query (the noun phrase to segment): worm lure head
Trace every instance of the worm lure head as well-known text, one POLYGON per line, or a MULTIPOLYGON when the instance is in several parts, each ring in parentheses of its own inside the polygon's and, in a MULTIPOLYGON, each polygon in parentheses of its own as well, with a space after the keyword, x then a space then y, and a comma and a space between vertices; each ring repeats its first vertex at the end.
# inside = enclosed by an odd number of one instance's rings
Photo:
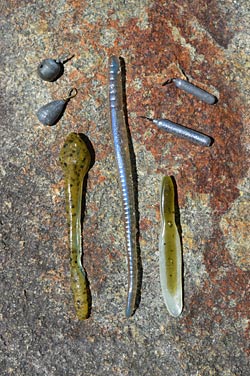
POLYGON ((59 121, 63 114, 67 104, 69 100, 77 95, 77 89, 73 88, 74 89, 71 89, 68 95, 65 99, 53 101, 41 107, 37 112, 37 116, 39 120, 43 125, 47 125, 51 126, 56 124, 59 121))
POLYGON ((75 56, 73 54, 72 56, 65 58, 52 59, 50 58, 44 59, 38 66, 37 71, 40 78, 44 80, 49 82, 53 82, 63 75, 64 71, 64 63, 65 63, 70 60, 75 56))
POLYGON ((39 65, 37 69, 38 74, 40 78, 46 81, 51 82, 55 81, 60 77, 61 77, 64 72, 64 68, 63 63, 60 59, 53 60, 55 59, 48 58, 48 59, 43 60, 39 65))

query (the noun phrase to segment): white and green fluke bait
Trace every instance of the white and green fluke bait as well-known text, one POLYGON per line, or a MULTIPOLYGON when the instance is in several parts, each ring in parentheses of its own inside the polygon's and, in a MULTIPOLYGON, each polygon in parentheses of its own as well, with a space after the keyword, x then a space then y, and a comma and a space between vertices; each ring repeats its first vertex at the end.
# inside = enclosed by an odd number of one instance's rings
POLYGON ((163 297, 166 306, 171 316, 177 317, 181 314, 183 305, 182 267, 182 250, 180 236, 175 219, 175 189, 172 177, 166 175, 162 180, 160 196, 161 227, 159 243, 160 265, 160 279, 163 297))

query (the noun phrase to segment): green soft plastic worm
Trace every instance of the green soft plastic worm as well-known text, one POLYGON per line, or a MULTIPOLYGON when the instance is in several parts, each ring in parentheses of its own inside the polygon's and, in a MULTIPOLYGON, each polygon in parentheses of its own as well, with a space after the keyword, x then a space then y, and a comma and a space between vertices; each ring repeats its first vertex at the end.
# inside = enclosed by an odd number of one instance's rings
POLYGON ((75 133, 70 133, 67 137, 60 153, 60 160, 64 174, 67 217, 69 228, 69 241, 71 257, 70 258, 71 284, 76 312, 78 319, 83 320, 89 317, 90 310, 88 280, 81 261, 82 255, 81 232, 81 215, 82 197, 83 181, 90 167, 91 159, 90 153, 85 143, 79 135, 75 133))

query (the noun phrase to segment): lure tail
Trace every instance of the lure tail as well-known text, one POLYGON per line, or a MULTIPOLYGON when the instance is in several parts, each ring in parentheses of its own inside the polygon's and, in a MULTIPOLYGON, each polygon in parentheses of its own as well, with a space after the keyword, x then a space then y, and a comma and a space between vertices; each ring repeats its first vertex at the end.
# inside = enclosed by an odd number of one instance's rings
POLYGON ((86 273, 82 266, 83 265, 78 265, 78 267, 71 267, 71 287, 73 295, 74 301, 74 305, 76 310, 77 316, 79 320, 83 320, 89 317, 90 311, 90 294, 89 285, 86 273))

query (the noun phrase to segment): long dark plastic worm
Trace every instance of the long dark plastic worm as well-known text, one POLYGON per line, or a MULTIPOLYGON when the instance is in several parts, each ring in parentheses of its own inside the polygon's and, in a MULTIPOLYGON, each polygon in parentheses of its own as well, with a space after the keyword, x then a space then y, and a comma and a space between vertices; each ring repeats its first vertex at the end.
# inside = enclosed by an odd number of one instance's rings
POLYGON ((130 317, 134 313, 136 306, 136 302, 138 283, 138 266, 137 243, 136 239, 137 233, 136 218, 135 201, 132 175, 131 158, 129 149, 129 145, 127 129, 124 114, 123 93, 121 71, 120 61, 117 57, 113 56, 109 58, 109 102, 112 132, 114 145, 114 149, 117 162, 120 179, 122 194, 125 226, 128 267, 128 288, 126 310, 126 317, 130 317))
POLYGON ((202 146, 211 146, 213 142, 212 138, 204 134, 191 129, 181 125, 177 124, 166 119, 152 119, 147 117, 141 116, 139 117, 144 118, 145 118, 152 122, 160 128, 170 133, 188 140, 194 143, 198 144, 202 146))
POLYGON ((161 230, 159 240, 160 268, 160 279, 163 297, 166 306, 170 314, 175 317, 179 316, 182 310, 182 263, 182 253, 180 237, 175 220, 175 191, 173 181, 170 176, 165 176, 162 180, 160 199, 161 225, 161 230))
POLYGON ((179 78, 175 78, 171 80, 175 85, 178 88, 197 97, 197 98, 206 103, 212 105, 217 102, 217 98, 213 95, 202 89, 196 86, 185 80, 179 78))
POLYGON ((69 239, 71 256, 70 257, 71 285, 77 317, 81 320, 88 318, 90 312, 88 283, 86 273, 82 265, 81 259, 82 255, 81 234, 81 212, 82 194, 83 180, 89 169, 91 161, 91 156, 87 146, 78 134, 74 133, 70 133, 66 139, 60 153, 60 161, 64 172, 65 188, 66 206, 69 229, 69 239))

